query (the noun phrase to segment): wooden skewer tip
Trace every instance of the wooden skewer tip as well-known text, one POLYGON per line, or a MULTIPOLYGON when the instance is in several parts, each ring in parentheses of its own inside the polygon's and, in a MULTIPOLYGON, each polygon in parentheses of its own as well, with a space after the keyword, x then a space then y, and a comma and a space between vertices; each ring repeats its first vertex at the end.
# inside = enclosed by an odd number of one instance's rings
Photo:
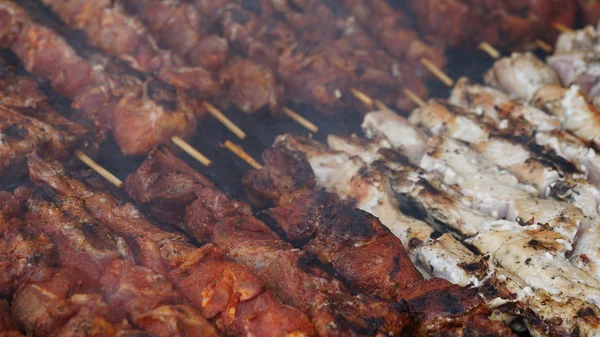
POLYGON ((454 81, 445 73, 431 61, 427 59, 421 59, 420 63, 424 66, 435 76, 443 83, 447 86, 451 88, 454 84, 454 81))
POLYGON ((184 140, 178 136, 173 136, 171 139, 173 143, 184 151, 198 161, 205 166, 210 166, 213 162, 205 156, 190 145, 184 140))
POLYGON ((374 103, 372 98, 371 98, 367 95, 358 89, 352 88, 350 90, 353 96, 362 102, 366 105, 370 107, 372 107, 374 103))
POLYGON ((561 23, 554 23, 553 25, 555 29, 559 31, 564 33, 565 32, 571 32, 575 31, 571 28, 561 23))
POLYGON ((259 170, 263 168, 263 166, 254 159, 248 154, 245 152, 241 146, 237 145, 232 142, 228 140, 224 142, 223 146, 229 150, 237 156, 243 160, 255 169, 259 170))
POLYGON ((316 125, 297 113, 290 109, 286 107, 283 107, 283 112, 292 119, 313 133, 318 133, 319 129, 316 125))
POLYGON ((107 170, 98 164, 91 158, 81 151, 79 150, 75 150, 74 153, 76 157, 111 183, 118 188, 123 188, 123 182, 107 170))
POLYGON ((422 107, 426 105, 426 103, 415 93, 412 90, 408 89, 404 89, 404 94, 415 104, 420 107, 422 107))
POLYGON ((542 40, 538 39, 535 42, 538 47, 542 50, 548 53, 551 53, 553 49, 553 47, 548 43, 542 40))
POLYGON ((499 59, 501 56, 500 52, 487 42, 481 42, 478 48, 485 52, 491 57, 495 59, 499 59))
POLYGON ((239 138, 243 140, 247 137, 246 133, 242 130, 236 125, 217 108, 212 104, 210 102, 204 101, 203 104, 210 114, 217 119, 226 127, 239 138))

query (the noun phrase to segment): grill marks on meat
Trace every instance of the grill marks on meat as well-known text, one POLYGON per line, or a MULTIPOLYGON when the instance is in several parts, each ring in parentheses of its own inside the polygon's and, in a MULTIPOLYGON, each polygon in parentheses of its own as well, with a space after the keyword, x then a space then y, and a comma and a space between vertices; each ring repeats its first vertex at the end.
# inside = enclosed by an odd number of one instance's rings
MULTIPOLYGON (((192 329, 204 318, 214 320, 217 327, 224 335, 261 336, 314 336, 314 328, 306 316, 296 309, 285 305, 271 292, 265 289, 261 280, 248 268, 224 258, 222 250, 214 245, 207 245, 199 249, 190 244, 181 234, 164 231, 148 222, 133 205, 122 202, 106 192, 93 190, 83 182, 68 175, 58 163, 41 158, 38 154, 32 154, 30 161, 30 171, 33 180, 40 184, 49 186, 59 200, 77 200, 69 205, 78 205, 81 209, 77 213, 84 222, 94 221, 99 224, 94 233, 101 234, 100 226, 104 226, 112 232, 125 238, 134 251, 135 259, 146 268, 134 266, 126 261, 110 264, 108 274, 105 269, 102 279, 111 296, 108 302, 124 309, 128 316, 134 315, 136 324, 146 327, 153 327, 167 317, 183 322, 182 326, 192 329), (165 295, 153 301, 153 297, 145 295, 145 289, 149 286, 160 286, 162 290, 156 292, 165 295), (202 315, 195 318, 196 308, 177 309, 183 299, 196 307, 202 315), (132 286, 122 285, 129 278, 132 286), (173 305, 177 306, 164 308, 158 305, 173 305), (134 285, 138 285, 135 292, 130 290, 134 285), (137 299, 136 294, 144 295, 137 299)), ((177 165, 173 163, 164 163, 163 167, 177 165)), ((85 225, 80 232, 86 233, 85 225)), ((183 172, 192 172, 190 167, 183 172)), ((114 246, 109 252, 115 253, 114 246)))
MULTIPOLYGON (((85 273, 71 268, 58 268, 60 255, 48 236, 34 224, 20 219, 25 203, 31 197, 31 190, 18 189, 11 195, 5 192, 0 193, 2 201, 12 204, 12 212, 4 211, 0 223, 0 244, 4 253, 0 259, 1 293, 6 296, 12 295, 11 314, 17 327, 30 335, 42 336, 151 336, 145 332, 132 329, 101 297, 97 281, 89 278, 85 273)), ((15 331, 10 331, 16 327, 6 320, 7 316, 2 315, 0 330, 4 336, 21 336, 15 331), (8 324, 9 331, 3 331, 8 327, 2 324, 8 324)), ((0 303, 0 313, 4 314, 4 306, 0 303)))
POLYGON ((178 93, 175 102, 176 109, 172 111, 162 106, 155 100, 148 98, 147 86, 139 80, 115 72, 97 60, 85 60, 62 38, 50 29, 35 22, 26 14, 24 10, 12 1, 0 1, 0 13, 5 19, 0 40, 3 45, 13 50, 25 65, 26 70, 49 80, 56 92, 72 100, 74 108, 82 110, 89 118, 93 119, 98 127, 105 131, 111 130, 124 154, 142 154, 148 152, 152 147, 169 139, 174 135, 188 137, 194 129, 196 120, 184 94, 178 93))
POLYGON ((142 0, 128 0, 123 2, 126 9, 140 18, 149 28, 159 44, 171 49, 190 64, 206 66, 212 70, 219 72, 219 82, 227 93, 228 99, 246 113, 252 113, 266 106, 274 113, 280 112, 283 96, 283 89, 277 82, 275 76, 270 69, 248 59, 233 57, 229 54, 229 46, 227 40, 217 35, 208 34, 209 27, 214 24, 211 17, 218 17, 218 13, 213 11, 208 15, 203 15, 202 10, 185 1, 171 0, 152 1, 142 0))
POLYGON ((126 62, 137 71, 154 73, 159 78, 176 87, 185 90, 191 90, 204 97, 214 97, 219 91, 219 86, 209 71, 201 67, 184 67, 179 60, 169 52, 159 49, 155 42, 145 29, 142 23, 126 15, 120 6, 109 0, 94 1, 80 0, 59 1, 51 0, 41 1, 49 6, 70 27, 81 30, 85 33, 89 43, 99 48, 109 54, 117 57, 126 62))
MULTIPOLYGON (((433 331, 461 326, 475 316, 487 313, 487 308, 472 289, 462 289, 442 279, 425 280, 412 264, 400 240, 374 216, 356 208, 352 203, 343 201, 336 196, 322 192, 312 192, 314 184, 302 185, 298 183, 282 185, 275 199, 268 201, 279 206, 264 211, 286 234, 299 232, 296 228, 306 229, 312 227, 314 233, 303 248, 333 268, 348 284, 362 291, 380 296, 392 301, 406 301, 417 318, 417 334, 427 335, 433 331)), ((259 186, 277 184, 260 182, 261 178, 273 176, 263 172, 272 170, 283 176, 291 160, 296 163, 293 167, 303 166, 305 171, 313 171, 308 162, 301 151, 312 146, 320 147, 308 139, 283 137, 274 147, 266 151, 263 170, 249 172, 245 178, 245 185, 252 195, 259 194, 253 191, 259 186), (268 152, 279 152, 275 156, 268 152), (267 160, 274 157, 278 160, 267 160)), ((293 180, 293 176, 288 169, 286 178, 293 180)), ((322 163, 331 169, 335 169, 332 163, 322 163)), ((368 175, 367 171, 361 170, 357 175, 368 175)), ((491 332, 497 334, 501 331, 509 331, 504 328, 491 332)), ((480 325, 481 329, 486 330, 485 325, 480 325)), ((325 177, 319 177, 318 181, 322 181, 325 177)), ((346 183, 351 185, 355 181, 346 183)))
MULTIPOLYGON (((199 241, 209 241, 221 247, 229 257, 253 270, 284 302, 296 307, 309 314, 316 328, 317 334, 323 336, 349 335, 353 336, 372 335, 379 333, 398 335, 407 328, 410 321, 409 314, 401 306, 395 306, 388 302, 383 302, 368 296, 351 296, 345 286, 327 274, 315 265, 311 256, 284 241, 264 223, 253 217, 249 206, 230 198, 210 184, 204 184, 205 178, 189 180, 194 177, 190 174, 180 182, 190 185, 181 188, 183 196, 197 194, 197 199, 187 206, 184 228, 199 241)), ((172 179, 189 171, 183 162, 178 163, 184 166, 173 165, 169 160, 170 155, 164 150, 157 150, 141 168, 126 180, 127 190, 134 199, 142 198, 149 201, 145 203, 152 209, 159 209, 178 199, 178 195, 170 195, 162 193, 148 182, 162 179, 147 179, 152 176, 162 176, 172 179), (163 171, 151 171, 159 168, 163 171)))

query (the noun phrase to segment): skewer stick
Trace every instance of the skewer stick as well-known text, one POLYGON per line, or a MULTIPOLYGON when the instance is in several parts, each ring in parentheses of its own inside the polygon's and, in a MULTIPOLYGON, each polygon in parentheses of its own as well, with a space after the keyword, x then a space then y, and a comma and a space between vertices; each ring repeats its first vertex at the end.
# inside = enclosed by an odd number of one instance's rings
POLYGON ((249 165, 258 170, 262 169, 263 167, 264 166, 260 164, 248 154, 245 152, 241 146, 235 144, 228 140, 226 140, 223 145, 226 148, 243 160, 249 164, 249 165))
POLYGON ((412 90, 408 89, 404 89, 404 94, 415 104, 420 107, 422 107, 426 105, 426 103, 415 93, 412 90))
POLYGON ((178 136, 173 136, 171 139, 173 143, 195 159, 205 166, 210 166, 212 161, 205 156, 190 145, 184 140, 178 136))
POLYGON ((574 30, 569 27, 568 27, 561 23, 554 23, 553 26, 555 29, 559 31, 564 33, 565 32, 573 32, 574 30))
POLYGON ((283 107, 283 112, 288 116, 301 125, 313 133, 318 133, 319 129, 317 126, 308 120, 287 107, 283 107))
POLYGON ((350 90, 353 96, 357 98, 359 100, 366 105, 370 107, 374 105, 373 99, 358 89, 352 88, 350 90))
POLYGON ((446 74, 439 68, 429 60, 427 59, 421 59, 420 63, 424 66, 435 76, 443 83, 447 86, 451 88, 454 84, 454 81, 446 74))
POLYGON ((88 166, 99 174, 111 183, 118 188, 122 188, 123 182, 111 173, 98 164, 92 159, 88 156, 79 150, 74 151, 75 156, 88 166))
POLYGON ((392 110, 389 107, 382 102, 378 100, 375 100, 375 105, 378 109, 383 110, 392 110))
POLYGON ((209 102, 205 101, 204 100, 203 104, 210 114, 217 119, 239 138, 243 140, 247 137, 246 133, 243 131, 228 118, 217 108, 209 102))
POLYGON ((537 39, 535 42, 538 47, 544 51, 548 53, 551 53, 553 49, 553 48, 551 45, 544 41, 540 39, 537 39))
POLYGON ((487 42, 481 42, 478 48, 485 52, 490 56, 495 59, 499 59, 501 56, 500 52, 487 42))

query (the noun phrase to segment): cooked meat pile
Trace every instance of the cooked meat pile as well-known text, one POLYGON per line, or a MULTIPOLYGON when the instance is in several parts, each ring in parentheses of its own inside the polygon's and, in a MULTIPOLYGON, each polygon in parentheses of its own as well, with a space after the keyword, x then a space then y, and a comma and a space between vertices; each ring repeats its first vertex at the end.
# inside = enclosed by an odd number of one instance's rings
POLYGON ((532 336, 600 336, 600 154, 600 90, 597 73, 598 33, 594 27, 560 36, 554 53, 545 63, 531 54, 516 54, 497 61, 485 76, 486 86, 459 79, 448 98, 431 100, 404 118, 388 110, 367 113, 363 122, 364 137, 329 136, 326 146, 306 136, 282 135, 263 154, 264 169, 249 171, 242 180, 250 205, 228 195, 166 148, 172 136, 191 137, 205 112, 205 100, 225 108, 229 103, 249 114, 266 108, 276 115, 288 101, 310 105, 328 114, 354 108, 358 101, 349 93, 356 88, 391 106, 410 108, 404 88, 426 97, 424 58, 443 68, 445 45, 457 46, 484 40, 505 48, 524 47, 558 21, 570 26, 577 8, 573 1, 411 1, 420 28, 436 39, 420 40, 408 15, 382 0, 275 1, 205 0, 39 0, 59 18, 42 19, 16 1, 0 0, 0 45, 21 59, 27 75, 0 58, 0 175, 4 180, 28 173, 30 181, 0 197, 0 336, 245 336, 249 337, 376 336, 510 336, 528 329, 532 336), (93 153, 111 134, 125 155, 149 155, 125 181, 127 200, 110 191, 95 174, 62 166, 76 146, 93 153), (67 99, 72 109, 59 112, 49 97, 53 92, 67 99))
POLYGON ((254 270, 287 303, 307 312, 320 335, 368 335, 378 331, 395 335, 407 330, 420 335, 460 336, 469 331, 479 335, 511 335, 506 326, 488 321, 486 307, 472 290, 461 288, 440 279, 425 281, 411 263, 402 245, 376 218, 356 209, 332 195, 311 191, 308 187, 315 181, 309 166, 296 166, 301 158, 289 158, 278 152, 267 155, 278 158, 283 167, 258 173, 282 179, 279 181, 263 181, 251 174, 248 179, 256 186, 291 186, 295 183, 299 184, 298 196, 302 201, 311 200, 308 204, 297 203, 286 205, 287 209, 273 209, 273 217, 280 221, 271 228, 253 216, 248 205, 230 198, 220 192, 202 176, 165 150, 156 150, 135 174, 130 175, 126 182, 126 190, 131 197, 145 204, 151 214, 169 219, 171 224, 178 226, 201 242, 211 242, 224 248, 230 257, 254 270), (344 285, 319 269, 317 261, 330 265, 345 284, 365 294, 352 297, 344 285), (318 238, 298 249, 284 239, 295 241, 309 238, 316 232, 318 238), (321 228, 306 228, 310 223, 321 218, 331 220, 321 228), (306 206, 313 212, 308 217, 301 217, 306 206), (377 254, 378 258, 366 258, 366 253, 377 254), (344 221, 354 221, 348 230, 344 221), (409 313, 413 313, 416 325, 412 324, 409 313), (289 222, 282 219, 287 215, 292 217, 289 222), (303 190, 301 184, 307 184, 303 190))
POLYGON ((418 27, 422 34, 435 41, 442 41, 453 47, 468 45, 476 45, 481 42, 486 41, 499 48, 510 50, 535 49, 534 41, 538 38, 554 41, 559 34, 552 26, 558 22, 570 27, 574 24, 578 6, 575 0, 494 0, 490 1, 482 0, 410 0, 409 5, 416 15, 418 27))
MULTIPOLYGON (((569 335, 595 336, 600 332, 600 279, 598 227, 600 216, 600 172, 598 108, 597 100, 587 95, 576 85, 566 88, 561 87, 559 77, 550 66, 530 54, 514 54, 498 61, 486 75, 487 86, 470 83, 466 78, 458 81, 448 100, 432 100, 405 119, 389 111, 378 111, 367 114, 362 125, 367 138, 328 136, 328 147, 309 138, 287 135, 280 136, 264 158, 266 169, 248 175, 245 181, 250 199, 262 207, 276 207, 262 212, 278 231, 305 249, 318 248, 314 253, 321 262, 330 265, 340 275, 360 289, 361 284, 354 279, 366 273, 346 273, 348 269, 337 269, 336 264, 357 249, 367 249, 378 240, 338 246, 338 237, 322 233, 340 213, 326 206, 330 199, 322 192, 308 192, 305 188, 313 184, 379 218, 407 249, 410 258, 421 273, 446 279, 457 285, 471 285, 499 316, 521 317, 532 335, 564 336, 569 335), (311 177, 303 164, 302 155, 315 174, 311 177), (320 194, 323 206, 317 207, 315 201, 320 194)), ((378 272, 369 288, 372 292, 383 283, 378 272)), ((368 233, 363 225, 363 231, 349 236, 353 240, 359 240, 368 233)), ((344 229, 351 232, 353 221, 346 219, 344 229)))

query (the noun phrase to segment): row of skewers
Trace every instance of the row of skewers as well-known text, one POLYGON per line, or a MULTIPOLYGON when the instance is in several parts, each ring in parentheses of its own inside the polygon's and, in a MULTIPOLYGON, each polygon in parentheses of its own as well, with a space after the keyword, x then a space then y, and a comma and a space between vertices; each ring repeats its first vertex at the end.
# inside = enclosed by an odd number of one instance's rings
MULTIPOLYGON (((48 270, 31 268, 31 274, 38 275, 39 270, 50 273, 48 275, 59 275, 59 277, 43 278, 31 288, 27 287, 27 294, 49 290, 38 296, 45 296, 49 293, 64 299, 71 306, 71 314, 66 314, 62 319, 77 326, 77 320, 70 321, 74 317, 88 322, 91 318, 106 321, 115 331, 115 335, 131 333, 133 327, 158 333, 169 326, 192 327, 204 326, 205 335, 218 330, 221 334, 243 334, 244 329, 256 334, 261 328, 272 332, 275 326, 286 329, 282 334, 310 335, 316 332, 320 335, 356 334, 356 335, 371 335, 377 333, 402 334, 403 329, 416 329, 420 334, 429 335, 442 325, 446 330, 439 330, 445 334, 481 329, 483 334, 507 335, 510 333, 500 324, 493 324, 479 314, 487 313, 475 294, 439 279, 424 282, 421 275, 411 266, 405 253, 402 253, 400 242, 407 248, 413 261, 422 274, 439 276, 466 287, 470 283, 481 285, 476 288, 491 308, 496 308, 499 316, 512 315, 524 318, 533 333, 546 334, 574 333, 576 330, 584 333, 597 331, 597 303, 593 302, 596 287, 585 273, 582 274, 575 270, 578 283, 568 279, 567 286, 559 290, 568 289, 569 306, 566 306, 563 297, 556 295, 555 288, 565 285, 562 279, 544 287, 530 284, 532 278, 527 278, 528 275, 519 275, 520 271, 515 272, 514 266, 504 266, 507 263, 501 253, 501 248, 480 249, 482 253, 479 257, 470 251, 459 240, 447 234, 434 240, 430 224, 410 218, 398 212, 398 198, 385 193, 387 199, 363 199, 373 207, 373 200, 387 200, 380 213, 373 209, 365 209, 381 219, 393 219, 398 216, 402 221, 398 221, 416 226, 408 231, 393 222, 382 221, 399 238, 390 235, 375 219, 365 220, 365 215, 339 201, 350 196, 357 200, 356 191, 365 191, 357 186, 369 186, 377 182, 377 175, 366 175, 364 170, 341 170, 337 172, 361 173, 355 177, 370 178, 362 181, 356 178, 352 180, 358 188, 355 191, 337 192, 338 180, 330 179, 331 184, 336 184, 332 190, 341 200, 332 195, 324 195, 313 190, 315 183, 324 184, 320 170, 323 167, 322 163, 313 166, 313 155, 307 149, 322 149, 309 140, 283 137, 272 151, 265 154, 266 169, 249 175, 245 182, 250 198, 258 207, 278 206, 265 212, 270 220, 271 227, 278 229, 279 233, 285 233, 282 237, 297 244, 296 241, 311 241, 302 243, 301 256, 266 226, 253 219, 248 207, 225 196, 214 189, 211 183, 164 150, 154 150, 150 158, 138 172, 130 178, 127 191, 138 202, 146 204, 154 217, 172 226, 181 226, 180 229, 199 242, 212 242, 217 245, 214 255, 230 264, 232 260, 242 265, 239 268, 249 268, 258 282, 265 282, 267 287, 273 289, 276 295, 268 294, 251 298, 262 298, 258 301, 262 307, 267 297, 275 309, 260 311, 272 316, 273 312, 282 312, 281 317, 269 317, 261 321, 256 310, 247 316, 242 314, 233 318, 225 314, 204 315, 204 310, 200 315, 192 313, 201 308, 194 304, 192 298, 163 300, 178 307, 159 307, 150 305, 144 309, 126 308, 125 311, 108 318, 106 312, 90 311, 90 307, 103 308, 110 312, 110 308, 120 308, 119 299, 109 303, 109 291, 98 296, 98 292, 106 291, 108 284, 128 287, 127 278, 135 273, 149 273, 151 279, 163 274, 184 297, 186 294, 196 294, 191 289, 200 292, 198 284, 190 281, 188 288, 178 284, 181 279, 174 277, 174 270, 184 271, 185 275, 194 275, 191 279, 199 277, 188 268, 196 268, 185 263, 180 264, 187 256, 210 255, 208 252, 178 256, 167 255, 165 252, 177 254, 192 248, 190 245, 179 244, 187 239, 164 239, 167 234, 157 234, 156 237, 148 237, 157 230, 154 227, 140 225, 142 222, 131 222, 140 217, 131 206, 122 207, 122 203, 104 192, 95 192, 102 189, 93 181, 84 183, 70 177, 56 162, 44 159, 38 154, 31 156, 30 162, 31 178, 43 187, 37 189, 36 193, 24 190, 20 202, 14 196, 6 196, 14 201, 15 208, 11 206, 8 211, 15 212, 19 204, 27 203, 27 212, 34 213, 22 224, 11 217, 11 222, 18 225, 6 228, 7 237, 16 237, 22 241, 24 232, 26 235, 38 235, 47 246, 50 240, 57 247, 50 249, 65 254, 65 257, 75 256, 70 250, 69 242, 74 243, 73 238, 60 232, 79 229, 84 237, 90 233, 98 231, 97 227, 105 227, 113 233, 106 236, 121 236, 134 253, 127 253, 122 241, 117 240, 113 247, 118 249, 106 249, 118 252, 118 258, 113 255, 102 262, 128 260, 128 262, 118 268, 120 272, 128 268, 140 268, 130 262, 134 260, 149 270, 135 270, 132 274, 121 274, 122 281, 106 280, 113 276, 102 278, 95 291, 82 288, 93 287, 86 280, 90 275, 96 280, 100 278, 93 273, 94 268, 97 274, 98 264, 83 271, 83 274, 73 277, 71 267, 81 268, 82 265, 87 265, 88 258, 70 261, 67 258, 49 263, 52 267, 48 270), (325 275, 318 267, 308 270, 304 263, 312 264, 309 257, 316 256, 319 262, 331 267, 345 284, 363 293, 385 299, 366 299, 360 296, 352 301, 348 290, 341 290, 341 293, 329 289, 319 289, 319 285, 332 282, 338 290, 344 286, 330 276, 325 275), (65 222, 66 217, 55 222, 45 221, 42 230, 29 227, 56 212, 38 213, 40 203, 60 210, 58 213, 73 218, 72 213, 78 216, 71 222, 65 222), (93 297, 98 305, 85 307, 81 305, 82 296, 62 295, 64 288, 58 290, 52 288, 58 285, 63 287, 62 280, 66 279, 74 286, 67 285, 70 294, 85 295, 83 298, 93 297), (293 214, 311 214, 306 212, 312 211, 317 219, 328 222, 315 226, 315 223, 307 223, 305 218, 293 218, 293 214), (237 230, 264 233, 264 236, 234 237, 228 234, 237 230), (374 269, 372 254, 381 254, 383 261, 394 261, 389 265, 382 263, 378 267, 389 269, 374 269), (182 181, 190 185, 190 189, 181 194, 164 187, 182 186, 182 181), (408 300, 408 309, 389 306, 400 298, 408 300), (359 232, 346 232, 338 225, 357 222, 356 227, 351 228, 359 232), (268 255, 273 268, 264 269, 264 259, 268 255), (174 320, 170 322, 181 322, 174 325, 160 325, 165 322, 164 316, 174 320), (289 325, 268 325, 263 322, 289 322, 289 325), (308 163, 298 156, 298 151, 307 153, 308 163), (390 247, 395 247, 391 252, 381 246, 381 243, 389 242, 390 247), (127 316, 128 324, 120 325, 114 323, 127 316), (451 309, 446 307, 449 297, 454 304, 460 303, 451 309), (448 258, 459 259, 460 263, 443 265, 448 263, 448 258), (459 274, 449 271, 450 266, 458 266, 459 274), (408 317, 408 312, 417 316, 416 323, 408 317), (299 289, 296 276, 307 283, 300 283, 303 288, 299 289), (263 324, 252 325, 246 322, 260 320, 263 324), (216 330, 202 318, 215 322, 216 330), (362 247, 359 251, 345 250, 351 247, 362 247), (392 281, 384 279, 389 275, 397 275, 392 281), (373 284, 373 277, 381 277, 377 284, 373 284), (226 209, 206 209, 217 205, 226 209), (440 298, 440 306, 435 306, 435 298, 440 298), (404 267, 392 274, 398 264, 404 267), (495 259, 491 264, 486 256, 492 256, 495 259), (534 295, 530 295, 527 287, 534 289, 534 295), (394 258, 399 256, 406 257, 398 262, 394 258), (316 182, 309 172, 315 171, 316 182), (205 228, 210 223, 216 226, 210 229, 205 228), (324 308, 317 303, 330 304, 324 308), (71 224, 70 227, 60 227, 62 224, 71 224), (240 224, 250 224, 247 229, 240 224), (289 261, 301 261, 298 265, 289 261), (166 243, 172 241, 174 248, 166 243), (293 190, 286 189, 290 186, 295 186, 293 190), (437 260, 427 257, 438 256, 437 260), (288 279, 281 279, 283 273, 288 279), (455 317, 448 323, 448 317, 455 317), (119 221, 113 221, 111 218, 116 217, 119 221), (126 226, 126 218, 131 226, 126 226), (364 232, 366 227, 372 230, 364 232), (446 250, 437 250, 440 246, 446 250), (384 217, 391 213, 391 218, 384 217), (280 300, 291 307, 286 307, 280 300), (190 206, 193 201, 196 207, 190 206), (451 315, 450 312, 460 311, 451 315), (371 246, 368 243, 377 242, 371 246), (192 302, 191 307, 186 302, 192 302), (44 234, 51 238, 44 238, 44 234)), ((175 90, 163 83, 141 80, 139 74, 132 74, 131 79, 124 80, 122 74, 130 72, 99 54, 93 54, 87 59, 94 71, 101 71, 100 75, 95 75, 103 79, 87 88, 76 84, 73 88, 83 91, 68 97, 84 102, 76 107, 84 107, 88 101, 90 109, 81 108, 92 122, 101 130, 110 121, 110 130, 114 134, 120 124, 123 130, 126 131, 127 122, 119 122, 118 118, 143 118, 143 116, 171 115, 168 112, 169 101, 184 105, 194 100, 183 99, 194 92, 175 90), (128 114, 134 117, 127 117, 127 104, 154 96, 162 105, 152 105, 152 115, 128 114), (97 97, 109 97, 110 99, 103 98, 104 105, 94 105, 97 97), (103 111, 92 110, 99 106, 108 107, 103 111), (120 107, 116 111, 113 106, 120 107), (106 92, 111 92, 111 95, 106 95, 106 92)), ((566 210, 554 218, 551 214, 546 214, 550 228, 533 222, 509 240, 516 245, 528 238, 525 254, 539 251, 546 253, 537 244, 532 247, 529 242, 535 240, 557 257, 560 270, 550 270, 543 276, 554 277, 561 271, 573 271, 568 263, 560 259, 573 243, 573 230, 582 223, 577 211, 561 203, 561 210, 566 210), (559 243, 564 240, 566 243, 562 247, 559 243), (558 241, 559 245, 549 245, 558 241)), ((459 221, 451 231, 456 232, 459 238, 467 237, 474 240, 466 242, 477 247, 487 247, 497 234, 482 233, 478 237, 473 231, 465 235, 459 221)), ((487 209, 476 210, 486 212, 484 215, 467 208, 466 213, 474 219, 479 218, 484 230, 492 217, 501 218, 501 213, 495 209, 488 212, 487 209)), ((26 305, 32 298, 24 298, 23 314, 16 320, 29 329, 39 328, 47 329, 34 319, 23 324, 23 317, 31 313, 31 308, 26 305)), ((430 208, 423 208, 429 211, 426 220, 438 226, 444 215, 425 203, 432 200, 422 199, 421 202, 430 208)), ((124 131, 119 145, 134 143, 135 137, 157 137, 153 130, 143 130, 140 135, 128 135, 124 131)), ((19 28, 35 26, 26 36, 35 37, 36 42, 45 41, 40 35, 30 34, 37 31, 47 32, 30 21, 20 21, 19 28)), ((459 198, 449 192, 454 190, 446 185, 447 180, 435 185, 435 180, 429 175, 433 186, 455 198, 459 198)), ((392 152, 385 154, 388 166, 390 162, 407 164, 407 161, 397 160, 400 156, 392 152)), ((499 233, 502 226, 516 229, 510 219, 493 225, 499 233)), ((58 334, 66 325, 57 322, 48 329, 55 329, 47 334, 58 334)), ((81 246, 82 251, 95 246, 93 236, 81 246)), ((383 113, 382 125, 392 126, 389 124, 395 117, 383 113)), ((53 74, 51 77, 56 90, 56 83, 62 84, 66 78, 53 74)), ((399 137, 393 135, 401 130, 397 124, 391 124, 398 128, 385 135, 393 140, 399 137)), ((525 220, 524 214, 519 213, 519 221, 526 223, 531 219, 541 215, 535 212, 535 216, 525 220)), ((405 166, 405 172, 423 173, 411 166, 405 166)), ((575 175, 569 179, 577 179, 578 184, 585 175, 575 175)), ((545 199, 535 199, 535 202, 524 197, 529 203, 525 207, 545 199)), ((27 110, 37 110, 38 105, 26 105, 27 110)), ((194 106, 192 109, 177 109, 177 111, 201 111, 194 106)), ((24 282, 18 285, 28 285, 32 279, 26 277, 24 282)), ((413 154, 413 164, 418 162, 418 154, 413 154)), ((403 150, 412 144, 396 145, 403 150)), ((532 264, 532 269, 540 265, 537 259, 532 264)), ((36 64, 34 57, 24 64, 36 64)), ((394 174, 402 171, 400 168, 393 166, 394 174)), ((551 190, 553 181, 544 181, 551 190)), ((30 57, 35 54, 29 48, 26 53, 30 57)), ((46 330, 38 330, 37 334, 46 335, 46 330)), ((188 118, 196 113, 181 114, 188 118)), ((578 168, 581 171, 586 166, 581 163, 578 168)), ((206 273, 205 269, 198 269, 197 273, 206 273)), ((213 284, 223 284, 223 278, 213 284)), ((79 62, 69 64, 68 70, 79 62)), ((162 80, 170 75, 160 74, 162 80)), ((21 271, 18 274, 29 274, 28 271, 21 271)), ((39 62, 39 67, 30 69, 44 69, 39 62)), ((380 180, 385 188, 386 179, 380 180)), ((464 202, 466 199, 449 199, 464 202)), ((155 288, 139 288, 141 291, 155 288)), ((355 160, 348 160, 348 163, 356 163, 355 160)), ((379 177, 388 177, 389 172, 379 177)), ((438 130, 434 124, 431 130, 438 130)), ((373 160, 378 154, 372 153, 373 160)), ((18 54, 19 47, 13 49, 18 54)), ((237 271, 229 275, 239 275, 237 271)), ((231 314, 231 310, 221 312, 231 314)), ((345 175, 341 180, 352 176, 345 175)), ((532 189, 526 190, 527 193, 532 193, 532 189)), ((146 152, 151 146, 139 153, 146 152)), ((358 142, 364 146, 367 142, 358 142)), ((469 194, 466 198, 475 198, 469 194)), ((418 142, 414 145, 423 147, 418 142)), ((24 260, 31 260, 31 255, 24 260)), ((466 84, 462 81, 460 83, 464 87, 466 84)), ((439 107, 433 106, 435 112, 439 107)), ((417 121, 417 117, 413 117, 413 121, 417 121)), ((549 196, 557 193, 552 191, 549 196)), ((172 291, 166 291, 172 296, 172 291)), ((62 122, 70 125, 69 121, 62 122)), ((4 97, 13 97, 9 94, 4 97)), ((58 63, 46 63, 46 64, 58 64, 58 63)))

